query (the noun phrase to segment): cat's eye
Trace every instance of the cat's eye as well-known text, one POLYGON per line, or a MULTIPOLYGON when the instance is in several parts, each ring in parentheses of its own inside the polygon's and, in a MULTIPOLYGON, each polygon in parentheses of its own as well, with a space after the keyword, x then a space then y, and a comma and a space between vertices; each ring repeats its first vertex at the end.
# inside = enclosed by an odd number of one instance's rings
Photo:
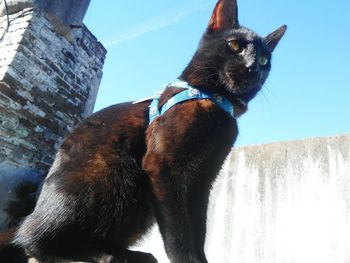
POLYGON ((269 59, 266 55, 262 54, 261 56, 260 54, 259 60, 259 64, 262 66, 266 66, 268 63, 269 59))
POLYGON ((243 48, 241 44, 236 40, 230 40, 229 42, 228 40, 228 45, 230 48, 232 50, 237 53, 239 53, 239 54, 243 52, 243 48))

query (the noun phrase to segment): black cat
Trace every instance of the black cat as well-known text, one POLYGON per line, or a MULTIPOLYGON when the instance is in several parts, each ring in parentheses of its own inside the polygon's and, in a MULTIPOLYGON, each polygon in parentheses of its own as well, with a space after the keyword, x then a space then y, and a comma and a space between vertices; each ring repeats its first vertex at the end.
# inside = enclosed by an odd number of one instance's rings
MULTIPOLYGON (((151 254, 131 251, 126 249, 140 238, 153 223, 155 218, 160 228, 167 254, 172 263, 207 263, 204 251, 207 206, 210 188, 238 134, 236 118, 245 112, 248 103, 260 90, 268 75, 271 65, 271 53, 285 32, 286 25, 263 38, 252 31, 239 25, 237 15, 237 5, 235 0, 219 0, 216 6, 198 49, 179 79, 203 94, 209 94, 209 98, 187 100, 177 104, 149 123, 149 112, 150 100, 137 103, 125 103, 112 106, 96 113, 82 122, 64 141, 46 178, 34 211, 24 220, 17 230, 13 229, 3 235, 4 245, 11 239, 13 245, 24 249, 26 255, 44 262, 55 262, 63 260, 98 262, 104 258, 105 262, 157 262, 151 254), (234 116, 219 105, 222 99, 234 107, 234 116)), ((173 84, 166 88, 156 103, 156 109, 160 109, 178 94, 186 90, 185 86, 173 84)))

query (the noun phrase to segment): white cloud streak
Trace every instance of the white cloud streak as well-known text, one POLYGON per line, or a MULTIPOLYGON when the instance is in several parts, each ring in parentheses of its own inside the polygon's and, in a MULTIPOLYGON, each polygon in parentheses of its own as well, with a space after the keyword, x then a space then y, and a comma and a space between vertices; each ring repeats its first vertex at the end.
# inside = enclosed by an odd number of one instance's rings
POLYGON ((164 13, 140 24, 130 28, 125 31, 110 38, 106 39, 102 41, 104 45, 108 48, 114 47, 124 42, 126 42, 142 36, 148 33, 156 31, 175 24, 179 22, 190 15, 207 7, 208 5, 207 3, 196 8, 187 9, 175 14, 168 12, 169 13, 164 13))

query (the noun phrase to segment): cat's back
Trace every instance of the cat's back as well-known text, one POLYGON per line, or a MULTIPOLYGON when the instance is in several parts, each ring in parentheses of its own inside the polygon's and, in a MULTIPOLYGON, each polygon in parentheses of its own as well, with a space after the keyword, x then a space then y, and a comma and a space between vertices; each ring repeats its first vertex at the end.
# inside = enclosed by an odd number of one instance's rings
POLYGON ((67 136, 60 148, 68 153, 75 154, 88 151, 95 152, 99 152, 101 147, 105 147, 108 145, 111 147, 115 146, 122 147, 131 152, 134 151, 140 151, 135 148, 139 147, 144 148, 144 141, 145 131, 148 125, 148 110, 149 102, 145 102, 134 104, 130 102, 116 104, 101 110, 88 117, 75 127, 71 134, 67 136))
POLYGON ((148 111, 149 101, 134 104, 130 102, 113 105, 97 112, 88 117, 75 127, 71 133, 66 137, 57 153, 53 164, 46 179, 53 179, 63 181, 74 178, 85 181, 103 176, 109 171, 118 163, 123 162, 123 159, 134 159, 139 167, 145 151, 145 134, 148 124, 148 111))

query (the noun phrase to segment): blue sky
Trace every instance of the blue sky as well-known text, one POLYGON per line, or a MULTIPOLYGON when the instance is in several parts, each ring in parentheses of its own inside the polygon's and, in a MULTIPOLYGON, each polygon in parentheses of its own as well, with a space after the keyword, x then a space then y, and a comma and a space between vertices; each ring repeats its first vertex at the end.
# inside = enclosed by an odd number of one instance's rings
MULTIPOLYGON (((274 53, 271 72, 262 92, 250 103, 248 112, 239 119, 240 133, 236 146, 300 139, 308 137, 333 135, 350 132, 350 0, 307 0, 284 1, 278 0, 238 0, 240 23, 252 29, 263 36, 274 30, 282 24, 288 24, 288 31, 274 53)), ((95 108, 97 110, 116 103, 139 99, 151 95, 165 84, 175 80, 190 60, 207 25, 216 0, 154 0, 150 1, 138 0, 132 1, 92 0, 84 22, 108 50, 103 76, 95 108)))

